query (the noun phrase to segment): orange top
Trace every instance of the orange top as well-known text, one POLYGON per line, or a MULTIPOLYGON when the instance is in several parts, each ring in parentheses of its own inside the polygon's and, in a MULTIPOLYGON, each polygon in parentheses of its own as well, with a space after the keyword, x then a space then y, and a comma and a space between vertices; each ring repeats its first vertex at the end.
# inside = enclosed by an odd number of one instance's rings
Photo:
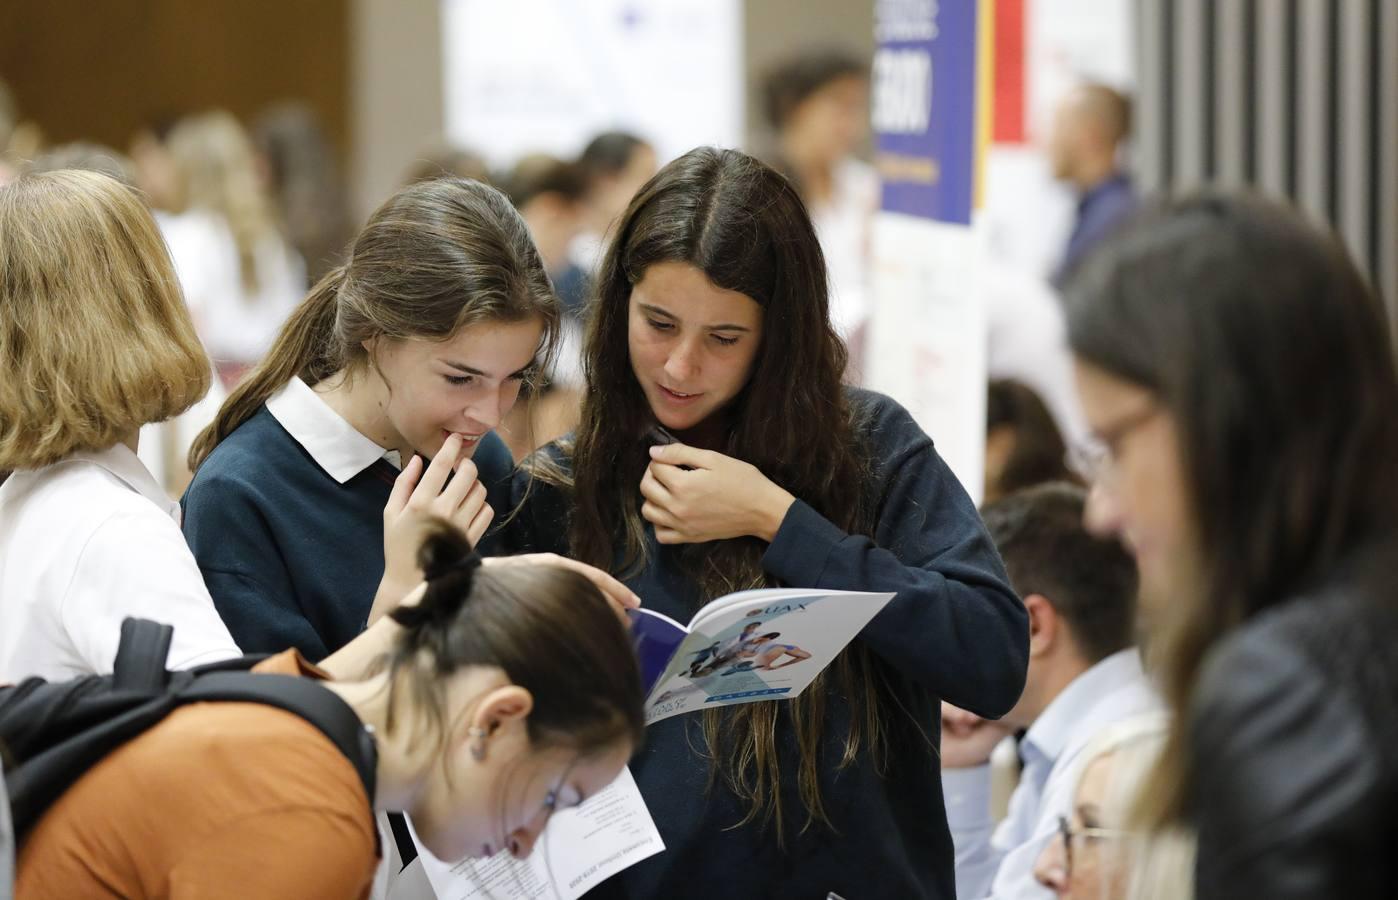
MULTIPOLYGON (((70 787, 43 817, 25 841, 17 861, 16 900, 89 897, 168 898, 367 898, 377 863, 377 835, 372 810, 353 764, 314 726, 292 713, 257 703, 218 702, 182 706, 145 733, 107 756, 70 787)), ((253 671, 324 679, 326 675, 290 650, 259 663, 253 671)))

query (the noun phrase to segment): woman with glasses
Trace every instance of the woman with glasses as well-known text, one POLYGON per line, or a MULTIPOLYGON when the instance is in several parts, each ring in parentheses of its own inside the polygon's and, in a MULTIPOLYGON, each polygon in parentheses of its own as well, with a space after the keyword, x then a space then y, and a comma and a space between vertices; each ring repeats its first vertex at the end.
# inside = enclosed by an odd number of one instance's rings
POLYGON ((1158 714, 1126 720, 1104 730, 1084 752, 1071 818, 1060 818, 1059 834, 1044 849, 1035 867, 1035 878, 1062 898, 1128 900, 1188 900, 1192 895, 1193 841, 1181 831, 1148 835, 1130 828, 1131 808, 1158 758, 1166 730, 1166 719, 1158 714))
POLYGON ((1141 819, 1156 829, 1182 824, 1199 829, 1197 890, 1200 897, 1391 897, 1398 880, 1398 858, 1391 852, 1398 803, 1398 668, 1398 376, 1383 307, 1336 238, 1289 208, 1248 195, 1204 193, 1165 204, 1097 252, 1066 290, 1069 339, 1085 414, 1104 447, 1088 512, 1089 526, 1121 536, 1137 557, 1148 645, 1175 716, 1166 744, 1142 797, 1141 819))

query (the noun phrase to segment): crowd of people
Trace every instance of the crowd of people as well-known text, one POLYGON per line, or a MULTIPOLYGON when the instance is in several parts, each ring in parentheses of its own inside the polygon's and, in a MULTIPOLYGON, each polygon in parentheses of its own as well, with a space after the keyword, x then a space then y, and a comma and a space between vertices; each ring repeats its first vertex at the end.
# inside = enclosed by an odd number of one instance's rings
MULTIPOLYGON (((583 803, 629 766, 666 848, 593 888, 590 897, 1098 898, 1389 897, 1398 881, 1388 846, 1398 769, 1382 749, 1397 725, 1398 374, 1380 300, 1335 235, 1284 203, 1235 190, 1138 200, 1114 161, 1130 112, 1120 94, 1087 85, 1065 99, 1055 148, 1084 203, 1051 296, 1073 411, 1015 379, 988 384, 985 504, 978 507, 898 400, 860 387, 853 365, 869 303, 858 261, 870 175, 851 160, 867 127, 867 68, 858 60, 824 53, 774 72, 768 100, 779 149, 768 161, 735 149, 698 148, 667 162, 635 135, 602 133, 572 161, 534 154, 499 174, 462 149, 427 153, 358 229, 349 223, 325 140, 304 108, 276 107, 247 131, 228 113, 207 112, 141 129, 127 155, 76 144, 32 154, 0 189, 0 685, 0 751, 38 726, 16 718, 22 692, 124 669, 124 619, 173 625, 165 666, 198 673, 262 653, 253 671, 307 686, 373 750, 357 761, 293 711, 244 701, 183 705, 93 762, 31 819, 0 815, 0 874, 20 897, 371 897, 414 852, 397 815, 410 816, 417 844, 443 860, 529 854, 554 811, 583 803), (895 596, 803 694, 665 719, 647 728, 626 611, 640 604, 681 622, 719 595, 771 586, 888 592, 895 596), (1015 784, 1001 810, 995 782, 1008 771, 1015 784)), ((753 627, 749 644, 691 664, 793 665, 811 655, 753 627)), ((27 759, 4 752, 6 779, 25 779, 27 759)))

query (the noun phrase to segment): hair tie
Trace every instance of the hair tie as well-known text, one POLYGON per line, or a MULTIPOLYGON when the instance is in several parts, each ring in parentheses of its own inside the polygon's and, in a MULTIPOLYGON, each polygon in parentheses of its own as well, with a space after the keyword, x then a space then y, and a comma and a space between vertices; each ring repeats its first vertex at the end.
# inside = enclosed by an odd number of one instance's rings
POLYGON ((475 571, 482 565, 482 557, 473 549, 471 552, 451 562, 436 568, 431 573, 425 573, 426 580, 435 581, 458 574, 473 576, 475 571))

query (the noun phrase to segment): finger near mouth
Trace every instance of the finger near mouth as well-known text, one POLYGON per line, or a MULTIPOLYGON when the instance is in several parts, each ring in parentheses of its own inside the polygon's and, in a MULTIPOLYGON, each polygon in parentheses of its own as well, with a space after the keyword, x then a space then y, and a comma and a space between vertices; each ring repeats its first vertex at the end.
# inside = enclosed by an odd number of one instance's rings
POLYGON ((442 439, 444 443, 454 435, 460 437, 463 449, 475 446, 481 439, 484 435, 469 436, 463 433, 442 429, 442 439))

